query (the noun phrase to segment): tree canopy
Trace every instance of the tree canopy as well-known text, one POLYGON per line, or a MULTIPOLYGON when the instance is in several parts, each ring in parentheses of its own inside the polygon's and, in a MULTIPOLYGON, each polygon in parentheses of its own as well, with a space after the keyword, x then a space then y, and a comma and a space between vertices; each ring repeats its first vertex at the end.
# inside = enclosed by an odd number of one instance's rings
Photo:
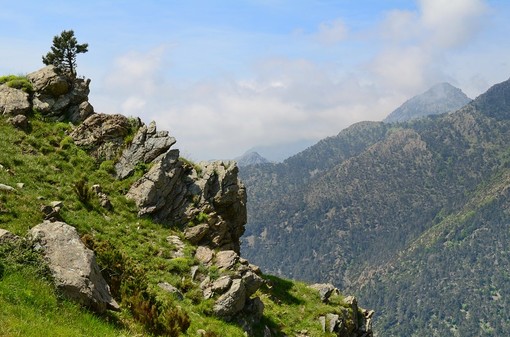
POLYGON ((53 44, 50 51, 46 55, 42 57, 43 63, 47 65, 53 65, 60 70, 67 73, 72 77, 76 77, 76 56, 80 53, 84 53, 88 51, 88 43, 80 44, 79 45, 75 37, 73 29, 68 31, 64 30, 60 35, 53 38, 53 44))

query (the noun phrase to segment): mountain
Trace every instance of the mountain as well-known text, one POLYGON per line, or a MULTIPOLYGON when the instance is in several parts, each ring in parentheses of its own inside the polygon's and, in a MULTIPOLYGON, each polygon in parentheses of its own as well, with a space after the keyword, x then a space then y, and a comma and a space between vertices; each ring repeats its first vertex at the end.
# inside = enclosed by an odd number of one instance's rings
POLYGON ((239 167, 244 167, 246 166, 260 164, 269 163, 269 161, 265 158, 261 156, 258 152, 252 151, 248 151, 250 152, 247 152, 241 156, 234 159, 239 167))
POLYGON ((402 122, 431 115, 439 114, 456 111, 471 101, 461 90, 448 83, 440 83, 435 85, 425 92, 410 99, 404 103, 398 108, 388 115, 383 121, 389 123, 402 122))
POLYGON ((250 260, 279 275, 309 281, 325 280, 356 294, 378 313, 373 327, 379 336, 480 336, 505 335, 509 329, 507 315, 510 275, 506 271, 510 263, 510 256, 505 248, 508 244, 510 154, 510 81, 496 85, 457 111, 449 114, 436 115, 395 124, 371 122, 358 123, 294 156, 279 164, 260 165, 241 169, 240 174, 248 189, 248 221, 242 244, 242 252, 250 260))
POLYGON ((240 256, 240 238, 246 228, 246 190, 238 175, 238 168, 234 161, 195 163, 181 157, 174 138, 166 131, 157 129, 156 123, 144 124, 140 119, 116 114, 96 113, 88 100, 90 80, 66 76, 51 65, 26 76, 0 76, 0 336, 54 336, 269 336, 334 336, 349 337, 372 336, 371 324, 373 311, 362 309, 354 296, 344 296, 331 284, 307 284, 264 274, 259 267, 240 256))

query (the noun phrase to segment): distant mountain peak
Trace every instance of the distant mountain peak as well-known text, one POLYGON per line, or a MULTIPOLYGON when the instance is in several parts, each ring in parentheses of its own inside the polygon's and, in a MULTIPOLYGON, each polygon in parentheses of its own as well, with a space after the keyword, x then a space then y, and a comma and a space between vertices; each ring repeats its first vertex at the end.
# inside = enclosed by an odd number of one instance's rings
POLYGON ((442 82, 435 85, 425 92, 408 100, 386 117, 383 121, 387 123, 403 122, 409 120, 427 116, 430 115, 440 114, 457 110, 470 102, 471 100, 468 96, 463 93, 461 89, 457 88, 446 82, 442 82))
POLYGON ((261 156, 258 152, 254 151, 249 151, 244 154, 243 155, 236 158, 235 159, 239 167, 245 167, 251 165, 269 163, 269 160, 261 156))

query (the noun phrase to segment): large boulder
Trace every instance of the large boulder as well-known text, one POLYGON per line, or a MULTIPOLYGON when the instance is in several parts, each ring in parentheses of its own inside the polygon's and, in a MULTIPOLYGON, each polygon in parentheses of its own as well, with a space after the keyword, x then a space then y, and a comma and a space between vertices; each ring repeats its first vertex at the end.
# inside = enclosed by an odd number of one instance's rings
POLYGON ((63 222, 52 222, 46 221, 30 229, 30 236, 36 250, 40 250, 48 264, 54 278, 57 287, 65 297, 86 306, 99 313, 103 313, 107 308, 117 310, 119 307, 111 295, 109 287, 104 279, 96 262, 94 253, 83 244, 75 228, 63 222))
POLYGON ((69 78, 59 72, 54 66, 50 65, 27 75, 28 80, 31 82, 34 90, 33 105, 34 108, 48 118, 60 121, 68 120, 73 123, 77 124, 81 122, 91 115, 94 111, 93 107, 88 101, 90 79, 74 78, 69 78))
POLYGON ((246 292, 244 284, 240 279, 233 280, 229 290, 218 298, 213 308, 214 313, 218 316, 228 319, 232 318, 232 317, 243 309, 246 301, 246 292))
POLYGON ((27 93, 19 89, 11 88, 6 85, 0 85, 0 115, 12 116, 21 115, 25 115, 31 111, 31 103, 29 97, 27 93))
POLYGON ((70 135, 73 139, 76 145, 86 148, 94 156, 106 160, 110 160, 115 158, 120 153, 121 149, 124 145, 124 140, 130 131, 131 125, 128 118, 119 114, 114 115, 98 113, 90 116, 72 131, 70 135))
POLYGON ((137 163, 149 163, 155 160, 159 156, 167 152, 176 141, 174 137, 169 136, 168 131, 157 131, 155 122, 151 122, 148 127, 144 125, 139 129, 132 142, 123 152, 121 157, 115 166, 117 177, 123 179, 133 172, 137 163))
POLYGON ((37 71, 31 73, 27 75, 27 79, 32 83, 33 90, 40 95, 45 95, 55 97, 69 93, 70 86, 67 78, 63 75, 58 73, 56 69, 53 65, 49 65, 37 71))

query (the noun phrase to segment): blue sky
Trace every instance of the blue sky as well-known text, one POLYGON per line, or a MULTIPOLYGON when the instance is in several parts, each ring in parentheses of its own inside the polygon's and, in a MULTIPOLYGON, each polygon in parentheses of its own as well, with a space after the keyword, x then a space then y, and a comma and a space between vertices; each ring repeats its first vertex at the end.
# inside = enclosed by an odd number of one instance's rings
POLYGON ((254 147, 282 146, 291 150, 294 143, 310 143, 336 134, 345 127, 362 120, 381 120, 407 99, 426 90, 435 83, 448 81, 474 98, 493 84, 510 78, 508 34, 510 30, 510 2, 503 0, 386 0, 288 1, 284 0, 218 1, 71 1, 0 1, 0 42, 3 47, 0 56, 0 74, 23 74, 42 68, 41 56, 48 52, 53 37, 63 30, 73 29, 79 42, 89 44, 89 53, 78 55, 78 74, 92 79, 90 101, 97 112, 116 113, 141 117, 144 122, 156 121, 159 128, 167 130, 178 139, 177 146, 185 156, 198 160, 233 158, 254 147))

